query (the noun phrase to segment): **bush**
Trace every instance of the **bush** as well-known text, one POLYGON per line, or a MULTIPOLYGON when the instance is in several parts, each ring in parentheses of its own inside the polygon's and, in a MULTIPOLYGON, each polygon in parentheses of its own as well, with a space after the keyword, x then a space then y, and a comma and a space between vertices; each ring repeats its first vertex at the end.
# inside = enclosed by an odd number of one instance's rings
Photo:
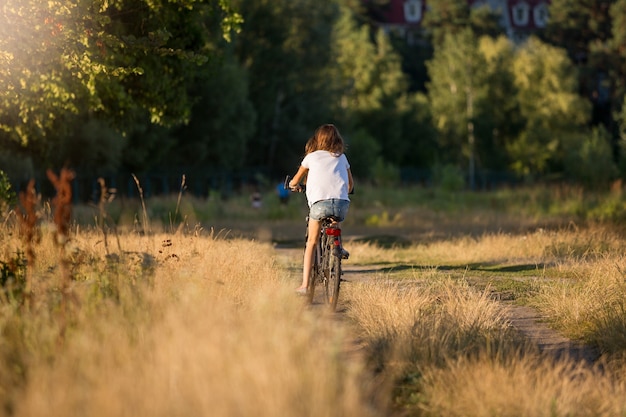
POLYGON ((360 129, 346 139, 348 145, 346 153, 351 166, 351 170, 354 176, 361 179, 369 179, 372 174, 372 168, 376 163, 380 150, 380 146, 376 140, 364 130, 360 129))
POLYGON ((442 166, 436 166, 433 170, 433 177, 434 183, 444 191, 461 191, 465 186, 465 180, 462 172, 460 168, 454 165, 448 164, 442 166))
POLYGON ((372 172, 373 179, 376 185, 382 186, 386 186, 395 185, 399 183, 400 179, 400 170, 396 166, 391 163, 387 162, 381 157, 379 157, 374 165, 372 172))
POLYGON ((602 126, 593 128, 591 134, 583 135, 577 135, 567 138, 566 145, 566 150, 564 156, 564 167, 567 174, 572 178, 587 187, 608 186, 609 182, 614 179, 618 172, 613 156, 610 133, 602 126))

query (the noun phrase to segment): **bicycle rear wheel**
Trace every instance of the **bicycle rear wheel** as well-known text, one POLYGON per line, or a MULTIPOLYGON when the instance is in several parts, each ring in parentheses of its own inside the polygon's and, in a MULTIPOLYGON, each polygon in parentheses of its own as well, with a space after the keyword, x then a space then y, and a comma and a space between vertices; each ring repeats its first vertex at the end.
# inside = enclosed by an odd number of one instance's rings
POLYGON ((323 260, 325 280, 325 299, 332 311, 335 311, 337 305, 339 293, 341 277, 341 258, 334 254, 333 239, 331 236, 324 236, 323 255, 323 260))

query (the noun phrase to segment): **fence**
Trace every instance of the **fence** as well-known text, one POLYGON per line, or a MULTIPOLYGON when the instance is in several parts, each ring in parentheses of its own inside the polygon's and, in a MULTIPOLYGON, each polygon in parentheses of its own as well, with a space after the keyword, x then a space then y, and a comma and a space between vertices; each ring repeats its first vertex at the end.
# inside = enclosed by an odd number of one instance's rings
MULTIPOLYGON (((184 188, 185 193, 200 197, 207 197, 212 194, 227 198, 247 186, 256 185, 264 178, 264 172, 255 170, 238 173, 232 173, 224 171, 216 172, 193 172, 189 174, 167 172, 138 174, 128 173, 119 173, 97 176, 78 173, 72 183, 72 193, 74 202, 95 202, 99 200, 101 189, 99 178, 103 179, 108 189, 115 189, 115 194, 120 197, 138 198, 141 192, 145 198, 162 195, 176 194, 184 188)), ((55 190, 45 175, 41 174, 35 177, 36 182, 35 186, 45 199, 54 196, 55 190)), ((26 182, 16 185, 17 192, 26 188, 26 182)))
MULTIPOLYGON (((235 173, 226 171, 191 171, 187 174, 181 171, 171 172, 153 172, 134 175, 130 172, 109 174, 98 176, 77 173, 76 179, 72 182, 74 202, 95 202, 99 200, 100 190, 99 178, 104 179, 107 189, 116 189, 116 195, 120 197, 138 198, 140 193, 138 184, 145 198, 162 195, 177 194, 183 186, 185 193, 205 198, 211 195, 218 195, 222 198, 227 198, 247 187, 253 187, 261 185, 273 186, 267 169, 250 169, 235 173)), ((476 190, 489 190, 504 186, 519 185, 519 179, 512 174, 503 172, 478 171, 476 178, 476 190)), ((427 187, 433 186, 432 170, 408 167, 402 169, 400 173, 400 179, 403 184, 412 185, 418 184, 427 187)), ((45 175, 37 175, 36 180, 36 188, 45 198, 54 196, 55 190, 45 175)), ((26 183, 16 186, 18 192, 25 187, 26 183)))

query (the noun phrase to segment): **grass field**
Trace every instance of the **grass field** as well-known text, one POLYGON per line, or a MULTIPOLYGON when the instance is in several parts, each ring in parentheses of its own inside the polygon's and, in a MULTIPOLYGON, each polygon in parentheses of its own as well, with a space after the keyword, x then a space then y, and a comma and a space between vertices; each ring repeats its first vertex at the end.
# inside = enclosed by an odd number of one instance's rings
POLYGON ((364 339, 370 341, 369 348, 379 367, 397 367, 395 399, 398 408, 409 411, 409 415, 464 416, 550 415, 569 416, 619 416, 626 411, 624 370, 625 366, 626 335, 624 301, 626 294, 624 244, 620 237, 597 226, 584 231, 539 231, 522 235, 488 234, 475 238, 465 237, 393 249, 367 246, 352 246, 353 262, 374 263, 378 259, 386 259, 385 271, 373 281, 349 290, 350 306, 347 313, 364 339), (542 357, 511 331, 496 295, 506 293, 509 300, 535 307, 549 320, 550 325, 572 338, 578 338, 600 349, 603 354, 596 368, 572 361, 555 362, 542 357))
POLYGON ((74 207, 74 219, 62 236, 53 216, 54 208, 40 207, 32 241, 26 242, 13 215, 7 215, 0 230, 0 257, 3 281, 0 306, 0 416, 214 415, 381 416, 616 416, 626 415, 626 314, 625 249, 620 226, 621 196, 613 193, 602 198, 574 190, 438 195, 428 190, 378 191, 364 188, 355 200, 344 229, 351 257, 347 265, 381 267, 367 281, 343 285, 341 313, 331 315, 323 309, 311 309, 292 293, 299 280, 300 259, 280 261, 274 248, 275 243, 301 245, 303 207, 296 197, 284 208, 267 196, 262 211, 250 209, 246 199, 210 203, 186 198, 114 203, 105 207, 74 207), (513 331, 496 294, 541 310, 555 329, 598 347, 603 355, 595 367, 566 360, 548 360, 513 331), (603 220, 595 213, 611 211, 603 220))

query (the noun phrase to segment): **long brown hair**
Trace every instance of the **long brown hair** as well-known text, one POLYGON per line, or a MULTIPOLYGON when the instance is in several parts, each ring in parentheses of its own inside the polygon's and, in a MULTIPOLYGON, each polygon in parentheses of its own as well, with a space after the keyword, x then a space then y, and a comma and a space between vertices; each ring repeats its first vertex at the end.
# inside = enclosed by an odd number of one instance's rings
POLYGON ((305 145, 305 152, 304 154, 306 155, 317 150, 317 145, 315 136, 311 136, 307 141, 305 145))
POLYGON ((315 132, 314 136, 315 146, 318 150, 324 150, 340 156, 345 150, 345 146, 344 141, 335 125, 331 124, 323 124, 315 132))

